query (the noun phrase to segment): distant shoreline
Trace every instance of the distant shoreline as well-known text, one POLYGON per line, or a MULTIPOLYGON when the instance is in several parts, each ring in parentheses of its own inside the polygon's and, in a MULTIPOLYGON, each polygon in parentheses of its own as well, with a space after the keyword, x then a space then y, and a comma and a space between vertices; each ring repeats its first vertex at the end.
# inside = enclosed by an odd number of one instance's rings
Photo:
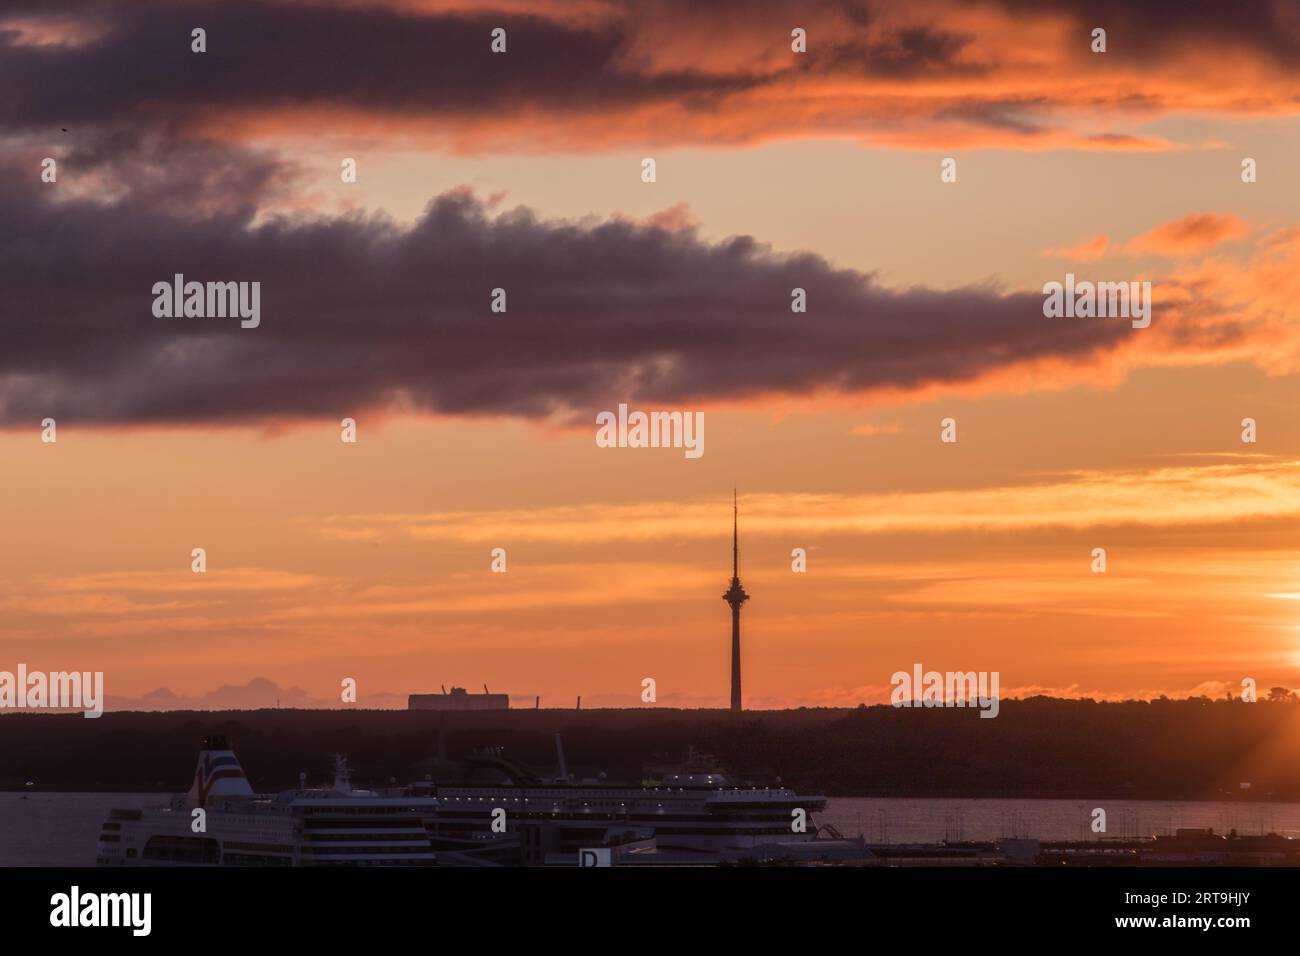
POLYGON ((447 756, 453 759, 476 747, 503 747, 511 756, 544 775, 554 769, 554 734, 562 733, 569 770, 583 777, 606 772, 611 780, 639 780, 645 765, 677 760, 689 747, 711 753, 742 778, 774 780, 835 796, 871 798, 1071 799, 1300 801, 1300 703, 1181 700, 1106 702, 1033 698, 1002 701, 1000 717, 990 721, 964 709, 826 708, 742 712, 656 708, 610 709, 516 709, 499 711, 301 710, 110 712, 92 721, 77 715, 8 713, 0 721, 0 790, 19 792, 180 792, 189 786, 199 737, 215 732, 228 736, 256 789, 269 792, 297 785, 300 772, 313 784, 328 779, 331 753, 347 754, 360 784, 382 785, 424 779, 442 729, 447 756))

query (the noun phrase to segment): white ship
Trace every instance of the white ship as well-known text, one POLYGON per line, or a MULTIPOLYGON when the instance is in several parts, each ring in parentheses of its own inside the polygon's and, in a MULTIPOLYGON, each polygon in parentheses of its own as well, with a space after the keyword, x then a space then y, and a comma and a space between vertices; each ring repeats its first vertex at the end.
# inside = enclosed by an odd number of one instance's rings
POLYGON ((642 862, 712 862, 756 856, 755 851, 817 839, 813 815, 826 807, 824 796, 801 794, 787 787, 740 784, 715 765, 708 755, 691 753, 682 766, 658 768, 638 785, 611 783, 603 778, 576 780, 566 771, 562 745, 557 735, 557 773, 549 779, 541 778, 494 749, 482 750, 461 763, 458 774, 412 785, 412 792, 435 795, 439 806, 430 831, 438 851, 496 858, 509 855, 526 864, 576 860, 579 849, 610 846, 617 857, 640 857, 642 862), (507 833, 493 836, 489 825, 494 808, 506 809, 507 833))
POLYGON ((99 866, 520 865, 577 864, 579 851, 603 847, 618 863, 708 863, 788 855, 790 846, 816 840, 813 814, 825 808, 825 797, 799 794, 788 787, 737 784, 703 755, 693 754, 683 766, 657 769, 638 785, 616 784, 603 779, 576 780, 565 768, 562 746, 557 734, 557 773, 542 779, 495 749, 481 750, 455 766, 440 757, 428 779, 405 787, 377 790, 355 789, 343 760, 338 757, 333 787, 289 790, 272 797, 255 794, 228 743, 221 737, 205 738, 191 789, 162 807, 112 810, 99 835, 99 866))
POLYGON ((97 863, 102 866, 203 866, 432 865, 435 859, 425 823, 435 812, 437 799, 428 794, 414 795, 406 789, 362 790, 353 788, 345 760, 337 756, 332 788, 287 790, 272 798, 255 794, 228 743, 221 737, 204 738, 193 783, 188 793, 173 798, 166 807, 113 810, 101 830, 97 863))

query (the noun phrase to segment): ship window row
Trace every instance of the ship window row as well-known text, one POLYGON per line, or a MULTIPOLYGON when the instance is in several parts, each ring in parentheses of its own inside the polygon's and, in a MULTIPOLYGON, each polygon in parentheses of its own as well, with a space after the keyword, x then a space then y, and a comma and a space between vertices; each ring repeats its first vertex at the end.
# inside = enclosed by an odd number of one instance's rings
POLYGON ((364 842, 368 845, 394 845, 402 843, 416 843, 427 845, 427 834, 422 829, 404 834, 376 835, 374 839, 367 840, 367 834, 331 834, 309 833, 304 835, 304 840, 312 844, 341 843, 360 843, 364 842))
MULTIPOLYGON (((512 831, 520 828, 552 821, 563 821, 567 824, 577 820, 646 827, 662 831, 665 819, 680 825, 695 824, 691 832, 713 831, 720 822, 725 823, 728 832, 742 831, 748 833, 772 831, 786 833, 791 832, 785 819, 768 817, 739 819, 728 817, 723 822, 717 816, 666 816, 644 815, 629 816, 598 813, 580 816, 544 814, 522 814, 507 823, 507 829, 512 831)), ((453 818, 445 817, 429 823, 431 832, 471 831, 480 830, 490 825, 486 815, 453 818)))
POLYGON ((298 805, 294 809, 302 811, 305 816, 328 815, 386 815, 415 814, 436 810, 436 806, 423 807, 416 805, 391 805, 379 807, 350 807, 326 804, 308 806, 298 805))
POLYGON ((265 856, 257 854, 237 853, 225 853, 222 860, 224 865, 245 866, 292 866, 292 858, 281 856, 265 856))
POLYGON ((208 837, 154 836, 149 838, 143 851, 142 858, 148 860, 215 864, 219 862, 221 854, 220 847, 215 839, 208 837))
MULTIPOLYGON (((652 811, 601 810, 594 808, 551 808, 539 807, 517 811, 512 819, 553 819, 557 817, 569 817, 577 814, 583 817, 599 818, 622 822, 645 822, 656 825, 666 817, 665 813, 652 811)), ((670 819, 681 822, 715 822, 722 820, 737 824, 753 822, 787 821, 788 815, 779 810, 772 812, 759 810, 751 812, 741 811, 685 813, 673 812, 670 819)), ((462 820, 469 821, 482 821, 490 816, 489 807, 447 808, 432 819, 440 823, 462 820)))
POLYGON ((320 829, 361 829, 374 831, 395 830, 405 830, 419 827, 421 822, 427 815, 419 816, 404 816, 389 820, 336 820, 321 818, 316 818, 306 821, 305 828, 309 830, 320 829))
POLYGON ((292 854, 294 847, 284 844, 265 844, 236 841, 225 841, 222 848, 226 851, 237 850, 271 853, 281 853, 292 854))
POLYGON ((311 866, 346 866, 350 867, 363 866, 429 866, 436 865, 431 855, 428 859, 410 859, 406 860, 396 859, 370 860, 322 860, 312 861, 311 866))
MULTIPOLYGON (((445 809, 449 804, 454 803, 497 805, 527 803, 544 804, 549 802, 552 807, 557 808, 564 806, 576 806, 576 799, 571 795, 567 795, 561 800, 542 798, 536 799, 513 797, 500 798, 496 797, 442 797, 440 806, 445 809)), ((610 808, 627 806, 625 801, 591 799, 582 801, 582 807, 603 807, 610 808)))
POLYGON ((431 854, 431 846, 426 840, 419 846, 383 845, 379 846, 373 845, 354 847, 321 847, 315 850, 310 847, 304 847, 304 857, 326 855, 330 857, 345 855, 355 855, 378 856, 393 854, 431 854))

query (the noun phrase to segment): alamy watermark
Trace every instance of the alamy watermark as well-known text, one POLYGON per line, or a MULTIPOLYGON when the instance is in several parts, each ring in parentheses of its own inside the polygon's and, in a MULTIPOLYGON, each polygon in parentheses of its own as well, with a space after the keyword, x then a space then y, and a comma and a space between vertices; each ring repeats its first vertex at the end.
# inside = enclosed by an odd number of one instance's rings
POLYGON ((176 273, 171 283, 160 281, 153 284, 152 291, 154 296, 153 315, 159 318, 185 317, 210 318, 238 317, 242 328, 257 328, 260 324, 260 281, 185 282, 183 274, 176 273))
POLYGON ((83 892, 74 884, 67 893, 56 893, 51 898, 50 926, 58 928, 97 927, 129 927, 135 937, 149 936, 151 929, 151 892, 105 893, 83 892))
POLYGON ((16 672, 0 671, 0 709, 30 709, 81 710, 86 718, 98 718, 104 713, 103 672, 55 672, 29 671, 26 664, 20 663, 16 672))
POLYGON ((596 444, 602 448, 653 448, 668 447, 685 449, 685 458, 697 459, 704 454, 704 412, 659 411, 651 412, 635 411, 629 412, 626 403, 618 405, 618 412, 604 411, 597 414, 595 420, 597 425, 596 444))
POLYGON ((1132 319, 1132 328, 1146 328, 1151 324, 1151 282, 1098 282, 1084 281, 1076 283, 1074 273, 1067 273, 1065 283, 1049 282, 1043 285, 1043 313, 1045 317, 1118 318, 1132 319))
POLYGON ((997 718, 1000 709, 999 694, 1000 672, 950 672, 924 671, 921 663, 914 663, 912 673, 902 671, 896 672, 891 676, 891 705, 895 707, 980 707, 980 718, 997 718))

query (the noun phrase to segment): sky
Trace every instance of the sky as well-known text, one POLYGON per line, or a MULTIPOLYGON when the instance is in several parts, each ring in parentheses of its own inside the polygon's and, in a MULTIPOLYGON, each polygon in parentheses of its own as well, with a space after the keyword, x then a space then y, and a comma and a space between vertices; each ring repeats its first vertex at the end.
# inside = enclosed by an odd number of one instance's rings
POLYGON ((407 695, 454 685, 509 693, 517 705, 642 706, 642 680, 655 679, 658 706, 725 706, 729 694, 731 493, 739 491, 746 707, 849 706, 886 701, 896 670, 999 671, 1003 696, 1156 697, 1300 686, 1300 188, 1300 12, 1292 2, 1184 3, 1175 19, 1161 2, 611 2, 320 0, 14 3, 0 21, 0 669, 103 670, 111 707, 403 706, 407 695), (704 450, 598 447, 595 415, 619 407, 704 413, 704 450), (1152 321, 1044 316, 1043 287, 1070 274, 1090 281, 1151 282, 1152 321), (155 315, 153 285, 186 280, 260 282, 260 321, 155 315), (339 700, 344 678, 356 680, 357 703, 339 700), (806 290, 807 312, 791 311, 793 288, 806 290))

